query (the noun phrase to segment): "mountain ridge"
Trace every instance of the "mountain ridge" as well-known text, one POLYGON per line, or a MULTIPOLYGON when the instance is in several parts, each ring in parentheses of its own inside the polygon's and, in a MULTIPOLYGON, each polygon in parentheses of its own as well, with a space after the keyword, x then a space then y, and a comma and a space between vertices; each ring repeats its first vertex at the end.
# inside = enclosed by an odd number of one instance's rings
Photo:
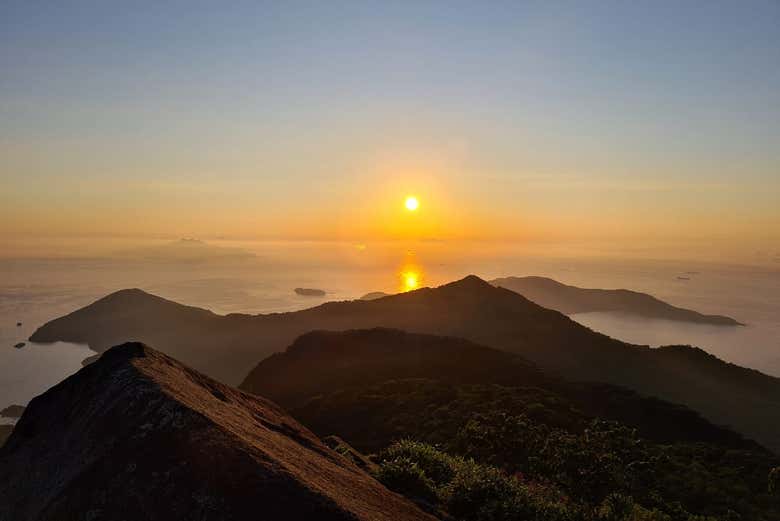
MULTIPOLYGON (((270 398, 297 416, 299 411, 306 411, 313 398, 379 385, 386 381, 407 380, 432 380, 457 386, 486 384, 512 388, 536 388, 568 400, 589 415, 617 421, 638 429, 646 437, 661 441, 714 441, 731 447, 756 446, 726 429, 710 424, 696 413, 680 405, 642 396, 625 388, 599 383, 573 383, 546 375, 537 366, 518 355, 469 342, 461 338, 412 333, 384 328, 375 328, 370 330, 314 331, 301 336, 283 352, 274 354, 258 364, 241 385, 241 389, 270 398)), ((309 416, 299 416, 309 426, 309 416)))
POLYGON ((743 326, 746 325, 730 317, 719 315, 708 315, 692 310, 674 306, 649 294, 625 289, 600 289, 582 288, 565 284, 550 278, 534 276, 506 277, 490 280, 491 284, 514 291, 544 307, 557 310, 568 315, 576 313, 599 312, 621 312, 643 317, 722 326, 743 326))
POLYGON ((325 446, 318 438, 271 401, 227 387, 142 344, 129 342, 106 351, 99 359, 35 399, 30 404, 0 452, 0 474, 13 478, 0 480, 0 519, 54 520, 71 518, 77 512, 91 519, 201 519, 205 520, 256 519, 261 512, 264 519, 393 520, 433 519, 406 500, 389 491, 349 461, 325 446))
POLYGON ((289 346, 298 336, 313 330, 340 330, 385 327, 419 333, 459 337, 475 343, 519 354, 551 375, 577 381, 607 382, 692 408, 714 423, 728 426, 775 450, 780 450, 780 423, 774 413, 780 405, 780 379, 711 358, 703 358, 689 348, 659 349, 628 344, 593 331, 557 311, 547 309, 508 289, 495 287, 473 275, 436 288, 426 288, 369 301, 328 302, 302 311, 261 315, 217 315, 205 310, 179 305, 159 297, 139 298, 138 292, 105 299, 40 327, 31 338, 38 342, 68 341, 87 342, 96 352, 128 340, 143 341, 226 383, 237 384, 264 358, 289 346), (128 296, 131 304, 120 304, 128 296))

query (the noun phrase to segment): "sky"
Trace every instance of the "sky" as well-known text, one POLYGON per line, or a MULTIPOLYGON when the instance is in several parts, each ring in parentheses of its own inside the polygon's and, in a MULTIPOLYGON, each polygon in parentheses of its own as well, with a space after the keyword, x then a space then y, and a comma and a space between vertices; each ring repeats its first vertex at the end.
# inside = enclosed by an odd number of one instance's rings
POLYGON ((70 237, 182 237, 246 239, 384 240, 411 239, 508 241, 600 241, 618 244, 717 244, 756 250, 780 244, 780 7, 778 1, 526 2, 218 2, 214 1, 62 2, 3 0, 0 13, 0 239, 70 237), (402 204, 409 193, 419 197, 420 209, 408 213, 402 204))

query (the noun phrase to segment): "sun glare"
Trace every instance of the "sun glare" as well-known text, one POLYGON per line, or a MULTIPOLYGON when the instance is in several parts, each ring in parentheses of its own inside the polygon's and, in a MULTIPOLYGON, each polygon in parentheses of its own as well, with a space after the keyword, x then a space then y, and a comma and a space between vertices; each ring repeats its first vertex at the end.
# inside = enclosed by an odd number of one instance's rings
POLYGON ((402 274, 402 278, 403 286, 404 291, 410 291, 418 288, 419 284, 419 274, 415 272, 411 271, 407 271, 402 274))
POLYGON ((411 211, 415 211, 417 210, 419 206, 419 202, 417 198, 413 196, 408 196, 405 201, 405 206, 407 210, 411 211))

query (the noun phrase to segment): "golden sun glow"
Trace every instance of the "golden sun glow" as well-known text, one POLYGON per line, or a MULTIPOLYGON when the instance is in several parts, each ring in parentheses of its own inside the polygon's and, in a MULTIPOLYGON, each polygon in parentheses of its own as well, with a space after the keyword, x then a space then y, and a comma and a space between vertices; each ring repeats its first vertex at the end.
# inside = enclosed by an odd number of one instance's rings
POLYGON ((406 271, 402 273, 402 282, 404 291, 410 291, 418 288, 419 284, 419 273, 412 271, 406 271))
POLYGON ((419 200, 414 196, 408 196, 405 200, 405 206, 407 210, 411 211, 415 211, 418 209, 419 205, 419 200))

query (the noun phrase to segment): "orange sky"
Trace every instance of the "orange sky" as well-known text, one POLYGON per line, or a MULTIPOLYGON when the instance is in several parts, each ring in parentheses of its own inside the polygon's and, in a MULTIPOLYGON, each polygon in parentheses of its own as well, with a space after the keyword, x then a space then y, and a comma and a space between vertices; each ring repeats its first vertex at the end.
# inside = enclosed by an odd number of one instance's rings
POLYGON ((611 244, 619 249, 682 243, 702 251, 777 251, 780 238, 780 42, 777 29, 778 5, 673 5, 647 9, 630 3, 595 5, 539 3, 424 5, 386 3, 380 12, 359 4, 313 4, 303 11, 279 4, 251 3, 215 13, 195 7, 184 11, 155 2, 151 12, 131 6, 49 6, 44 10, 22 3, 0 15, 0 70, 9 71, 0 82, 0 242, 10 255, 21 241, 84 237, 245 239, 517 241, 523 243, 611 244), (409 192, 420 196, 421 208, 414 216, 404 211, 403 199, 409 192))

